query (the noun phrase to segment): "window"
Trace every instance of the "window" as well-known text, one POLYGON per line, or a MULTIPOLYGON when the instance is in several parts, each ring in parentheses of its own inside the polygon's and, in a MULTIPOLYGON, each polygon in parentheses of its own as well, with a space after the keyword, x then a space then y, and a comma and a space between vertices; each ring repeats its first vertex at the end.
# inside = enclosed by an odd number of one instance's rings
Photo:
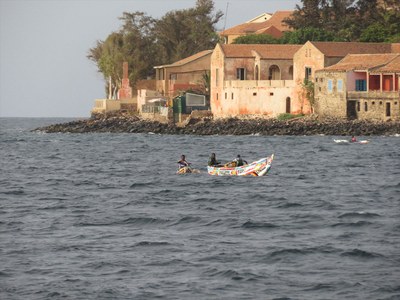
POLYGON ((225 99, 227 99, 227 93, 225 91, 225 99))
POLYGON ((177 74, 170 74, 170 80, 172 81, 173 80, 177 80, 177 74))
POLYGON ((360 102, 357 102, 357 111, 360 111, 360 102))
POLYGON ((243 68, 237 68, 237 79, 240 80, 245 80, 246 75, 245 73, 245 69, 243 68))
POLYGON ((387 102, 386 105, 386 117, 390 117, 391 115, 391 106, 389 102, 387 102))
POLYGON ((364 91, 368 90, 366 88, 366 80, 356 80, 356 91, 364 91))
POLYGON ((253 92, 253 96, 257 96, 257 93, 255 92, 253 92))
POLYGON ((368 110, 368 104, 366 101, 364 104, 364 109, 366 113, 368 110))
POLYGON ((232 92, 231 94, 231 98, 233 101, 234 97, 234 94, 232 92))
POLYGON ((216 69, 216 86, 218 86, 219 82, 219 69, 216 69))
POLYGON ((342 92, 343 90, 343 80, 339 79, 337 82, 337 90, 338 92, 342 92))
POLYGON ((333 89, 333 82, 330 78, 327 82, 327 88, 329 93, 332 93, 333 89))
POLYGON ((305 80, 310 80, 311 78, 312 69, 309 67, 305 67, 305 80))

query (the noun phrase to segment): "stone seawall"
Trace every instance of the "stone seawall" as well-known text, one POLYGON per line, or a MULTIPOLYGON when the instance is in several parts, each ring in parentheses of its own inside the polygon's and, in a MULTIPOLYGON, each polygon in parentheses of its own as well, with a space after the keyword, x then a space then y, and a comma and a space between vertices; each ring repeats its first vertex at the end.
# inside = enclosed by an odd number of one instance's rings
POLYGON ((389 135, 400 134, 400 122, 376 122, 356 120, 352 121, 329 119, 331 120, 320 120, 317 118, 308 117, 290 120, 262 119, 240 119, 234 118, 213 120, 212 118, 192 119, 183 127, 179 127, 172 123, 166 124, 154 121, 144 120, 137 116, 121 115, 112 115, 110 116, 98 116, 87 119, 52 125, 35 129, 32 131, 40 131, 50 133, 84 133, 99 132, 122 133, 141 133, 174 134, 211 135, 248 135, 252 134, 267 135, 320 135, 318 134, 347 136, 354 135, 358 136, 381 135, 389 135))

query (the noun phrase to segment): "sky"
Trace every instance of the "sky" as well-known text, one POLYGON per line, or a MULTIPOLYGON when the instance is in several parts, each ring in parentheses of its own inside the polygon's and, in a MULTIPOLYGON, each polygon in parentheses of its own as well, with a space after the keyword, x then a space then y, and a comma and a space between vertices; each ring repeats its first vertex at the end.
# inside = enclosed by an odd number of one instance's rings
MULTIPOLYGON (((98 72, 95 63, 87 59, 88 50, 96 45, 96 40, 105 40, 110 33, 118 30, 122 24, 118 18, 125 12, 141 11, 154 18, 160 18, 170 11, 195 7, 196 0, 17 0, 0 0, 0 117, 89 117, 95 99, 105 98, 104 80, 102 74, 98 72)), ((265 12, 273 13, 278 10, 293 10, 296 4, 301 4, 301 0, 214 0, 216 10, 221 10, 225 15, 217 25, 217 30, 229 28, 247 21, 265 12)))

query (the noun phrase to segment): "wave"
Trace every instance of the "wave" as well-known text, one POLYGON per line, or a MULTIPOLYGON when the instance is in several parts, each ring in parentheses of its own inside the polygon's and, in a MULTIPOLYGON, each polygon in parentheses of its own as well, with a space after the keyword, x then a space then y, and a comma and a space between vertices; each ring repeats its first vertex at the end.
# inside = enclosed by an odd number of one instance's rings
POLYGON ((384 256, 378 253, 375 253, 362 250, 358 249, 354 249, 352 250, 343 252, 339 255, 346 257, 365 258, 377 258, 384 257, 384 256))
POLYGON ((247 221, 241 225, 241 228, 252 229, 272 228, 275 228, 280 227, 271 223, 265 222, 259 222, 247 221))
POLYGON ((373 224, 372 222, 364 221, 359 221, 355 222, 342 222, 336 223, 330 226, 333 227, 359 227, 368 226, 373 224))
POLYGON ((95 223, 97 222, 81 222, 74 225, 77 226, 84 227, 95 226, 103 226, 124 225, 145 225, 164 224, 170 222, 169 220, 162 219, 158 218, 142 217, 131 217, 126 219, 105 223, 101 222, 95 223))
POLYGON ((142 241, 137 243, 136 242, 135 247, 144 247, 144 246, 146 247, 151 246, 149 247, 158 246, 164 246, 171 245, 171 244, 167 242, 163 242, 147 241, 142 241))
POLYGON ((338 218, 351 218, 355 217, 368 218, 380 217, 380 215, 375 213, 361 212, 352 212, 350 213, 345 213, 338 216, 338 218))

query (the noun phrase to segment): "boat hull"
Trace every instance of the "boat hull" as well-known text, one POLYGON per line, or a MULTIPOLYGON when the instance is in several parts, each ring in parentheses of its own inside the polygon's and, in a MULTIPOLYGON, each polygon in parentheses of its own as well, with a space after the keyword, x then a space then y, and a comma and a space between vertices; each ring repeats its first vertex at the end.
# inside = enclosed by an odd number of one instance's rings
POLYGON ((274 153, 269 157, 263 158, 257 161, 251 163, 247 165, 238 167, 216 167, 208 166, 208 174, 216 176, 264 176, 267 174, 271 167, 272 162, 274 158, 274 153))

